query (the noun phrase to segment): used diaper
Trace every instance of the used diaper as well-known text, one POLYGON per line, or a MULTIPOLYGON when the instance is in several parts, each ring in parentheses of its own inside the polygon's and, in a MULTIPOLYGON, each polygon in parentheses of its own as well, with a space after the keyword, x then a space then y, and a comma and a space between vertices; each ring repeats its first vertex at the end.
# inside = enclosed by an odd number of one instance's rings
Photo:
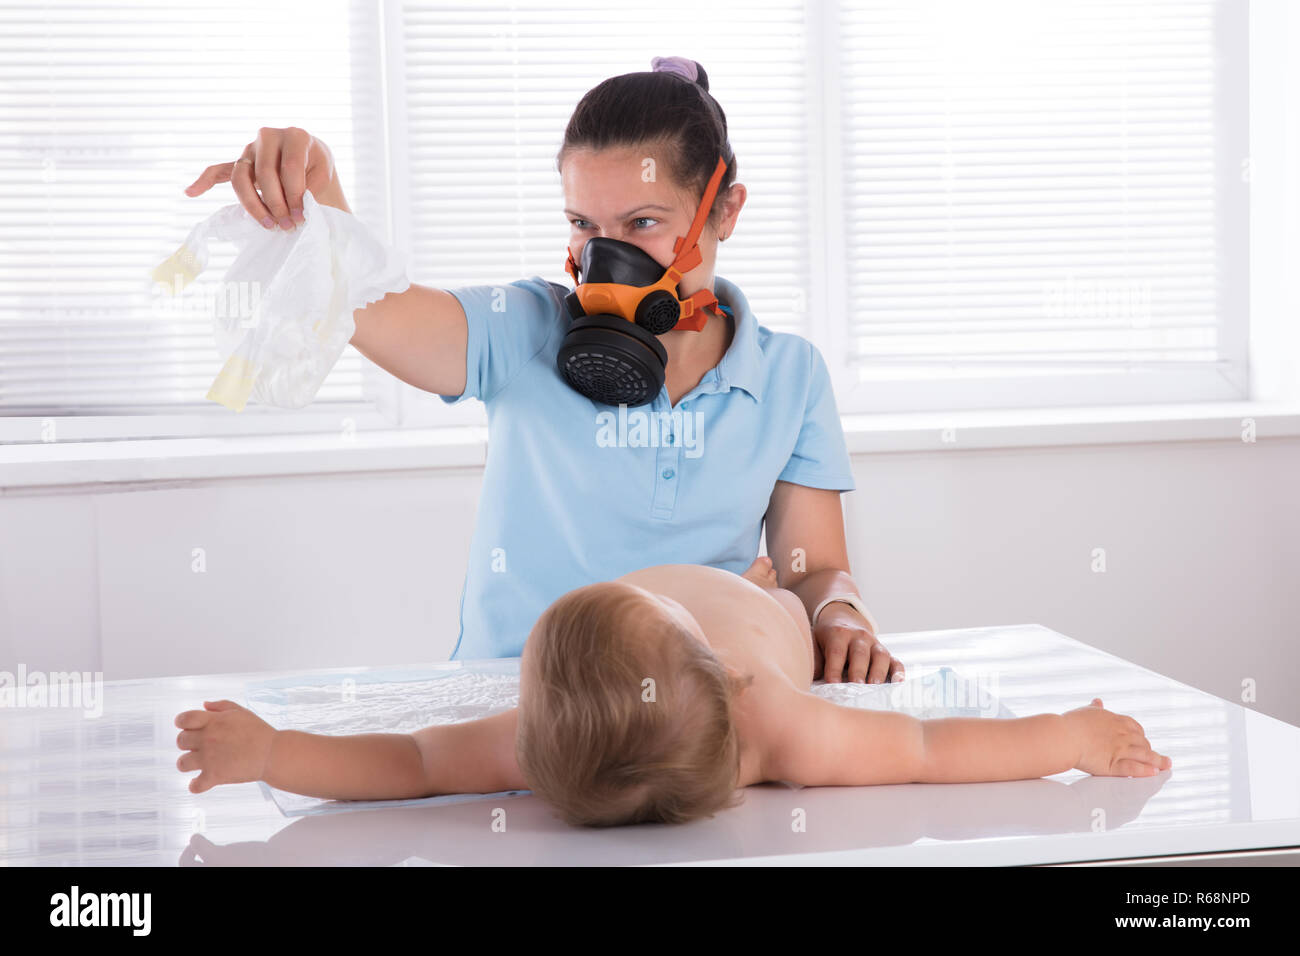
MULTIPOLYGON (((518 704, 519 658, 458 662, 434 667, 365 671, 350 676, 339 674, 283 678, 247 686, 247 707, 276 727, 333 735, 384 732, 407 733, 423 727, 478 719, 514 707, 518 704)), ((935 671, 892 684, 814 683, 810 691, 843 706, 904 712, 922 719, 959 716, 1009 718, 1016 715, 978 683, 945 666, 935 671)), ((507 791, 490 794, 461 794, 402 800, 360 801, 325 800, 276 790, 263 782, 259 785, 285 816, 299 816, 347 810, 453 803, 510 796, 529 791, 507 791)))
POLYGON ((224 277, 223 308, 213 308, 216 340, 224 365, 205 397, 239 413, 250 399, 280 408, 301 408, 312 401, 355 332, 353 312, 391 293, 401 293, 409 287, 405 256, 377 239, 359 219, 347 212, 319 204, 309 190, 303 196, 304 221, 292 231, 266 230, 240 204, 226 206, 194 227, 179 250, 153 270, 152 279, 175 293, 193 281, 208 265, 208 242, 214 239, 235 243, 239 253, 224 277), (231 301, 248 305, 249 309, 227 307, 231 301))

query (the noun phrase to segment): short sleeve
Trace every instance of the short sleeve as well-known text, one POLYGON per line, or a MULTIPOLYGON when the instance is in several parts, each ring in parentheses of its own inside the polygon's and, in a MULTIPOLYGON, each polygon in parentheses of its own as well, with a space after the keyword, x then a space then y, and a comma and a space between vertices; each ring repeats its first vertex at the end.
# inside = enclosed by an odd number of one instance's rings
POLYGON ((477 398, 486 402, 503 389, 525 365, 536 358, 560 326, 562 303, 549 281, 536 276, 507 284, 470 286, 447 290, 461 303, 467 319, 466 387, 458 396, 440 396, 447 404, 455 404, 467 398, 477 398))
POLYGON ((819 350, 809 342, 808 388, 806 394, 802 425, 788 463, 778 477, 779 480, 816 488, 849 491, 856 489, 828 369, 819 350))

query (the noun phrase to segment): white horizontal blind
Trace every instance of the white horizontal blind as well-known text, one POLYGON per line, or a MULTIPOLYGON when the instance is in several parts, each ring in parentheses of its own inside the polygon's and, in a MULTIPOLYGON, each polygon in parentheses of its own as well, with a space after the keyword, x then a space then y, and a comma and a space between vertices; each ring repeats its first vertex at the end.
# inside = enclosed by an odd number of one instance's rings
MULTIPOLYGON (((212 8, 138 2, 8 4, 0 17, 0 415, 226 411, 203 399, 219 365, 209 321, 164 306, 147 287, 148 269, 173 251, 193 223, 234 199, 226 184, 195 200, 180 192, 209 163, 234 159, 259 126, 301 126, 329 142, 354 211, 385 235, 390 168, 393 238, 410 253, 414 280, 445 288, 539 275, 561 282, 567 226, 553 158, 569 114, 584 91, 609 75, 648 68, 652 55, 685 55, 702 61, 728 118, 748 199, 735 234, 720 250, 717 272, 741 285, 764 326, 807 334, 821 346, 836 376, 842 408, 939 407, 1011 397, 1005 404, 1037 403, 1064 381, 1087 385, 1069 397, 1209 398, 1215 386, 1235 397, 1244 346, 1245 191, 1237 164, 1244 161, 1244 63, 1224 54, 1224 36, 1244 21, 1246 3, 1174 0, 1153 3, 873 0, 836 4, 777 2, 736 9, 675 1, 653 7, 439 2, 228 3, 212 8), (390 62, 382 64, 373 34, 387 17, 390 62)), ((361 358, 349 347, 317 404, 359 399, 361 358)), ((219 244, 196 294, 220 279, 231 253, 219 244)))
MULTIPOLYGON (((182 191, 209 164, 235 160, 260 127, 302 126, 330 145, 355 212, 363 217, 379 192, 353 193, 353 175, 378 170, 381 143, 371 116, 380 77, 373 57, 354 55, 353 30, 375 32, 375 4, 325 0, 298 4, 227 0, 219 4, 183 4, 140 0, 114 3, 6 3, 0 10, 0 353, 0 415, 62 415, 191 411, 235 417, 204 397, 220 367, 210 311, 202 312, 235 254, 231 245, 214 241, 208 270, 177 299, 156 295, 148 272, 176 249, 194 223, 236 199, 228 182, 190 199, 182 191), (354 112, 366 121, 354 127, 354 112)), ((361 358, 350 345, 319 394, 318 404, 361 399, 361 358)))
POLYGON ((1031 2, 940 0, 863 0, 838 5, 844 211, 845 354, 840 357, 841 380, 854 408, 881 409, 1238 397, 1245 326, 1245 124, 1230 125, 1247 111, 1244 58, 1222 57, 1223 32, 1244 19, 1246 4, 1193 0, 1035 0, 1031 2))
POLYGON ((775 330, 802 331, 807 262, 808 153, 804 125, 803 2, 768 3, 745 8, 671 0, 654 4, 520 3, 406 3, 402 5, 405 143, 398 157, 398 194, 405 179, 410 201, 396 208, 397 234, 410 244, 413 280, 443 288, 508 282, 535 275, 571 286, 563 267, 569 231, 555 159, 568 119, 584 93, 609 76, 650 69, 652 56, 683 56, 699 61, 709 74, 710 90, 725 110, 739 176, 750 192, 734 235, 721 248, 715 273, 739 284, 761 323, 775 330))

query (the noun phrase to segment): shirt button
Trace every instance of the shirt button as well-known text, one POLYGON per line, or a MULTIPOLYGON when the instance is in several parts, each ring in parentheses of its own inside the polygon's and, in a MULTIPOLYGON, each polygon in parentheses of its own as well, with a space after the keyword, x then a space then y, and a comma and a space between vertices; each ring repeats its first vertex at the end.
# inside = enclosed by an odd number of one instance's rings
POLYGON ((662 477, 665 479, 671 479, 674 477, 675 473, 674 469, 670 468, 666 468, 662 473, 662 477))

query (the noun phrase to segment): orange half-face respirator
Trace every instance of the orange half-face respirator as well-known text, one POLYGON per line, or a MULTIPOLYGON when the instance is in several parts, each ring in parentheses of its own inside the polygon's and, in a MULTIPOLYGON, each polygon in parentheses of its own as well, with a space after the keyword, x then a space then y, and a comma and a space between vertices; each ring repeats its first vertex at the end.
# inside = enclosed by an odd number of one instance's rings
POLYGON ((720 157, 686 237, 678 237, 674 245, 675 261, 666 269, 642 249, 630 243, 598 236, 586 241, 578 264, 569 249, 565 266, 576 286, 564 299, 572 320, 559 349, 556 365, 569 385, 591 400, 612 405, 640 406, 654 400, 664 384, 668 354, 657 337, 671 330, 702 331, 710 310, 718 313, 720 306, 712 291, 704 288, 683 300, 678 285, 683 275, 702 263, 698 240, 728 162, 720 157))

